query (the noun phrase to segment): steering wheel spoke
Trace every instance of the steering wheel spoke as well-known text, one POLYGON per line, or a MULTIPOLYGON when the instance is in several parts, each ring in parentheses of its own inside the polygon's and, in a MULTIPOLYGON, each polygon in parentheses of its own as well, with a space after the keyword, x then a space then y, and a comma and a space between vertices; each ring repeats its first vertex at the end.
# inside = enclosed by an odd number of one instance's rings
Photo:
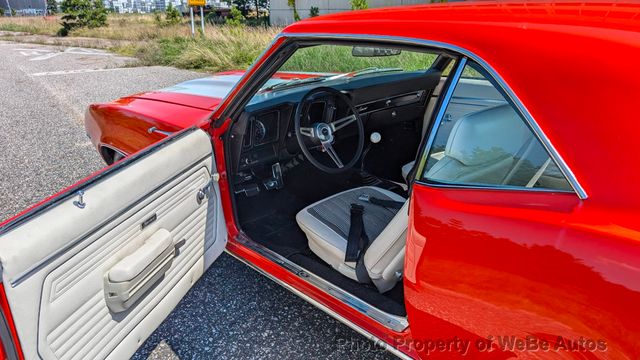
POLYGON ((311 127, 300 127, 300 134, 312 138, 314 137, 314 129, 311 127))
POLYGON ((356 115, 352 114, 353 115, 350 115, 334 121, 329 124, 332 130, 332 131, 336 132, 339 130, 356 121, 357 119, 356 115))
POLYGON ((332 142, 322 142, 322 149, 326 152, 336 165, 339 169, 343 168, 344 166, 339 156, 333 147, 331 143, 332 142))

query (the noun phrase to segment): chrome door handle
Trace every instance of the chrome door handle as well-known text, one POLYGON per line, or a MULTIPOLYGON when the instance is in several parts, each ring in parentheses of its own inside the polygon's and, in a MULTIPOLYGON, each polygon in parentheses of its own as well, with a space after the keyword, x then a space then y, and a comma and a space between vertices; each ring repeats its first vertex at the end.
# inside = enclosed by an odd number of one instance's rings
POLYGON ((151 127, 147 129, 148 133, 154 133, 163 134, 161 135, 169 136, 175 133, 176 132, 170 132, 157 129, 157 127, 153 126, 155 127, 151 127))

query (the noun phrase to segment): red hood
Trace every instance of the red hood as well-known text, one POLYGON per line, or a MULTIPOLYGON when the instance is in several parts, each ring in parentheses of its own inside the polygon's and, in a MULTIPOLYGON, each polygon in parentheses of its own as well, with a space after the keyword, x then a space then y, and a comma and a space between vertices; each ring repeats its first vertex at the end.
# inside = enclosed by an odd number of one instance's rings
POLYGON ((159 101, 206 110, 214 110, 243 75, 245 71, 230 71, 228 72, 218 73, 212 76, 203 78, 186 81, 163 89, 132 95, 131 97, 143 99, 159 101))
MULTIPOLYGON (((217 73, 212 76, 187 81, 159 90, 132 95, 131 97, 158 101, 197 108, 205 110, 214 110, 231 90, 244 74, 244 71, 232 71, 217 73)), ((286 73, 278 73, 267 81, 266 86, 276 83, 307 76, 317 76, 313 74, 286 73)))
POLYGON ((223 98, 201 96, 197 95, 186 94, 157 91, 151 91, 130 96, 134 98, 158 101, 184 106, 196 108, 204 110, 213 110, 218 106, 222 99, 223 98))
MULTIPOLYGON (((159 101, 196 108, 204 110, 214 110, 242 77, 245 71, 237 70, 232 71, 222 72, 208 77, 186 81, 160 90, 146 92, 130 96, 135 98, 159 101)), ((316 74, 284 73, 276 73, 265 85, 267 86, 297 78, 309 76, 316 76, 316 74)))

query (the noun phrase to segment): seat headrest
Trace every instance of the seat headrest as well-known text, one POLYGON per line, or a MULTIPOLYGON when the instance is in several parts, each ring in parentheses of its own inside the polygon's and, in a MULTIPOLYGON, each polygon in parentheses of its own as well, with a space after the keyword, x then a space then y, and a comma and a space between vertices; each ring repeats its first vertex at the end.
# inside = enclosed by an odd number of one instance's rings
POLYGON ((480 165, 515 155, 531 136, 531 132, 525 124, 522 118, 514 111, 510 105, 502 105, 466 115, 456 122, 450 134, 445 149, 445 155, 455 159, 465 165, 470 166, 480 165))

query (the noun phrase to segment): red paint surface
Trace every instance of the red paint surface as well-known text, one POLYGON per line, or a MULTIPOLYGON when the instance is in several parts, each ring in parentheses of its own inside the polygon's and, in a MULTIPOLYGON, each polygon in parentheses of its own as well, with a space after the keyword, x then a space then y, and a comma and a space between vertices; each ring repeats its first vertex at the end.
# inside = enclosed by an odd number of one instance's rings
MULTIPOLYGON (((495 358, 548 356, 576 358, 640 358, 640 227, 638 217, 640 171, 634 164, 637 151, 632 137, 640 130, 636 117, 640 72, 635 71, 640 54, 640 5, 627 3, 496 3, 484 2, 397 8, 331 15, 297 23, 285 29, 284 33, 327 33, 399 36, 447 43, 469 50, 487 62, 514 91, 589 194, 588 200, 579 200, 576 195, 506 191, 444 189, 416 185, 412 194, 405 274, 405 292, 410 328, 402 334, 393 333, 236 242, 238 230, 234 221, 222 143, 219 139, 230 123, 228 119, 221 128, 212 129, 224 209, 230 236, 229 250, 297 289, 375 335, 392 343, 399 338, 402 342, 460 338, 473 341, 491 336, 534 336, 555 342, 558 336, 574 341, 581 337, 606 340, 608 352, 568 351, 550 353, 495 350, 472 355, 495 358)), ((108 129, 90 128, 90 134, 111 139, 129 153, 160 139, 145 133, 149 123, 172 132, 192 122, 205 126, 208 112, 192 107, 176 107, 169 98, 158 101, 124 98, 115 105, 95 105, 90 110, 94 119, 112 119, 108 129), (132 118, 141 119, 145 125, 133 125, 132 118), (132 109, 142 111, 133 116, 127 112, 132 109), (133 135, 119 136, 126 131, 133 135)), ((219 106, 212 118, 218 118, 268 56, 285 40, 281 37, 243 78, 219 106)), ((426 349, 400 348, 411 356, 426 356, 426 349)), ((453 352, 430 354, 451 357, 453 352)))
POLYGON ((97 147, 103 144, 107 144, 127 154, 131 154, 167 137, 158 133, 149 133, 148 128, 153 127, 163 131, 175 132, 195 125, 203 128, 207 126, 209 122, 210 110, 178 105, 172 103, 130 97, 120 99, 110 103, 102 104, 94 104, 90 106, 85 117, 85 127, 93 143, 97 147))
MULTIPOLYGON (((4 288, 4 284, 0 283, 0 308, 4 315, 7 323, 12 340, 16 350, 17 354, 19 360, 23 360, 24 356, 22 351, 13 319, 8 302, 4 288)), ((10 345, 8 344, 0 344, 0 359, 6 359, 7 357, 5 347, 10 345)))
MULTIPOLYGON (((640 354, 640 311, 637 306, 640 302, 640 238, 636 215, 622 209, 602 208, 595 202, 577 200, 575 195, 508 191, 441 189, 418 184, 414 186, 410 212, 410 232, 408 236, 405 283, 406 304, 413 334, 420 339, 445 339, 455 336, 475 339, 508 335, 524 338, 529 335, 556 341, 558 336, 568 339, 603 339, 607 345, 607 352, 563 351, 553 354, 568 358, 638 358, 640 354)), ((499 357, 511 354, 496 350, 490 355, 499 357)), ((534 355, 530 353, 516 352, 518 356, 534 355)))
MULTIPOLYGON (((160 101, 177 105, 176 108, 181 108, 184 106, 192 107, 204 110, 213 110, 218 106, 221 100, 220 98, 188 94, 160 91, 153 91, 134 95, 130 96, 132 97, 142 99, 146 99, 160 101)), ((158 114, 162 119, 166 119, 166 121, 171 121, 171 118, 162 114, 158 114)))

